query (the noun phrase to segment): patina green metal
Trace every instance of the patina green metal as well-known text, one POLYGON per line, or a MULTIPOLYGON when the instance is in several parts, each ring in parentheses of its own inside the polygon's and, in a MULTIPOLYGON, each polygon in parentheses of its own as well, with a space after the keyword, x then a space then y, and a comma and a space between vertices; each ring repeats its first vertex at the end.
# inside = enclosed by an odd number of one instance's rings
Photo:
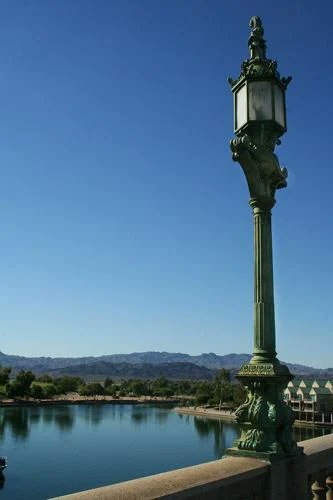
POLYGON ((266 43, 263 37, 264 31, 260 17, 256 16, 253 16, 250 21, 251 32, 248 43, 250 54, 250 59, 243 61, 241 68, 241 72, 238 78, 235 80, 229 77, 228 82, 233 88, 247 78, 258 78, 260 79, 273 77, 280 81, 283 87, 286 89, 292 78, 290 76, 281 78, 277 68, 277 62, 266 58, 266 43))
MULTIPOLYGON (((231 141, 232 159, 239 163, 243 170, 247 181, 254 220, 254 347, 253 356, 249 363, 242 366, 237 376, 247 389, 247 400, 236 410, 236 417, 241 429, 241 436, 227 453, 233 455, 242 455, 273 460, 295 455, 302 452, 293 439, 292 430, 294 419, 293 411, 283 402, 283 391, 289 381, 293 379, 288 367, 280 363, 276 356, 272 245, 271 210, 275 204, 275 190, 287 187, 287 170, 280 167, 278 159, 274 151, 284 130, 271 124, 254 123, 237 131, 237 137, 231 141)), ((281 78, 277 70, 277 63, 266 58, 266 43, 263 37, 264 30, 260 18, 256 16, 250 20, 251 34, 249 40, 250 60, 243 62, 241 74, 237 80, 228 79, 234 92, 246 79, 273 79, 286 89, 291 78, 281 78)))

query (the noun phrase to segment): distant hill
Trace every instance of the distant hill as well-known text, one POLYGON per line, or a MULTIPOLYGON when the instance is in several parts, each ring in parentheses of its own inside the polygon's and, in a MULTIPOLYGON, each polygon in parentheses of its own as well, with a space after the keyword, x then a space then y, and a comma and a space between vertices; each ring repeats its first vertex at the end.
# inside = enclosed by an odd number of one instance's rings
POLYGON ((3 354, 0 350, 0 366, 9 366, 20 369, 29 369, 37 371, 54 370, 70 366, 83 365, 104 361, 108 363, 151 364, 157 365, 163 363, 190 363, 212 369, 218 369, 223 367, 228 369, 237 368, 250 359, 250 355, 246 354, 230 354, 222 356, 211 353, 203 354, 196 356, 180 353, 157 352, 151 351, 139 353, 123 354, 115 354, 93 357, 93 356, 73 358, 31 357, 27 357, 3 354))
MULTIPOLYGON (((243 364, 249 361, 251 357, 249 354, 236 354, 218 355, 214 353, 204 353, 196 356, 192 356, 188 354, 180 353, 156 352, 152 351, 138 353, 124 354, 114 354, 95 357, 91 356, 74 358, 30 357, 3 354, 0 350, 0 366, 9 366, 16 370, 23 369, 30 369, 37 373, 45 373, 64 369, 68 370, 76 367, 77 373, 81 370, 81 373, 93 370, 92 365, 98 363, 100 367, 95 367, 96 370, 103 370, 103 363, 114 365, 125 364, 129 373, 132 364, 138 369, 139 365, 151 365, 182 364, 185 373, 190 373, 189 364, 213 370, 225 368, 235 372, 243 364)), ((333 378, 333 368, 319 369, 297 364, 286 363, 293 374, 298 376, 327 378, 328 377, 333 378)), ((180 366, 178 366, 178 373, 180 373, 180 366)), ((148 369, 147 367, 141 370, 148 369)), ((194 368, 192 370, 194 374, 194 368)))
POLYGON ((183 379, 192 380, 211 380, 216 375, 216 370, 211 370, 205 367, 196 365, 192 363, 181 363, 183 362, 154 364, 146 363, 135 364, 131 363, 110 363, 103 361, 99 361, 94 363, 88 364, 71 366, 64 368, 49 371, 49 375, 61 375, 80 376, 85 378, 104 377, 108 376, 117 379, 135 378, 150 379, 154 379, 163 376, 169 379, 174 379, 179 380, 183 379))

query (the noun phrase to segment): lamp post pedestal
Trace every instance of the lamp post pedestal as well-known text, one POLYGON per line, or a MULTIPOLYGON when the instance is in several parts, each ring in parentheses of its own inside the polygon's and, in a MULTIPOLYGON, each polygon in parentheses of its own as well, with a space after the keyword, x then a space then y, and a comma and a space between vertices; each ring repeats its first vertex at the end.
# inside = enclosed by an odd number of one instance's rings
POLYGON ((283 400, 283 391, 287 384, 293 377, 286 366, 281 364, 276 358, 274 363, 249 363, 242 366, 237 377, 245 387, 247 392, 247 399, 236 411, 236 418, 241 430, 241 435, 232 448, 227 449, 227 455, 234 455, 249 456, 273 461, 288 457, 295 456, 302 453, 302 449, 298 447, 293 437, 292 426, 295 419, 293 411, 283 400))

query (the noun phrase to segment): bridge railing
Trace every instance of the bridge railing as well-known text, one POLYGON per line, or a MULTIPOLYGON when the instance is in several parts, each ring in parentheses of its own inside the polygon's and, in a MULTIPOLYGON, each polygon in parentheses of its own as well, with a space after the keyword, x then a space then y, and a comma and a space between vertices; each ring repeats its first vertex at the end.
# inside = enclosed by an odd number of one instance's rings
POLYGON ((226 500, 333 500, 333 434, 298 443, 304 448, 304 455, 293 459, 288 459, 272 463, 253 458, 233 457, 227 457, 219 460, 155 475, 69 495, 60 498, 68 500, 146 500, 159 499, 226 500))
POLYGON ((306 462, 307 485, 309 497, 308 498, 331 500, 333 500, 333 434, 305 441, 299 444, 303 446, 306 457, 305 464, 306 462))

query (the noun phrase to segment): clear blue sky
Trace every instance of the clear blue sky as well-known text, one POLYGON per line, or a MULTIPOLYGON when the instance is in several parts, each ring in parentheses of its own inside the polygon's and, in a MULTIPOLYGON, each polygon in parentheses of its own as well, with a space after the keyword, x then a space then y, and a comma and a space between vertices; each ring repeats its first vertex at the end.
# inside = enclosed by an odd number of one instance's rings
POLYGON ((294 76, 288 90, 288 131, 278 149, 280 163, 289 169, 289 188, 278 192, 273 216, 277 346, 280 359, 323 367, 332 366, 333 302, 332 159, 333 3, 304 0, 265 1, 165 0, 35 0, 31 1, 3 0, 0 6, 0 228, 1 279, 0 284, 0 349, 7 353, 26 355, 76 356, 151 350, 181 351, 193 354, 208 353, 251 352, 253 333, 253 245, 252 218, 246 184, 241 168, 230 159, 229 140, 233 137, 232 98, 226 77, 239 75, 241 61, 247 57, 248 21, 253 14, 262 16, 269 56, 278 60, 281 74, 294 76))

